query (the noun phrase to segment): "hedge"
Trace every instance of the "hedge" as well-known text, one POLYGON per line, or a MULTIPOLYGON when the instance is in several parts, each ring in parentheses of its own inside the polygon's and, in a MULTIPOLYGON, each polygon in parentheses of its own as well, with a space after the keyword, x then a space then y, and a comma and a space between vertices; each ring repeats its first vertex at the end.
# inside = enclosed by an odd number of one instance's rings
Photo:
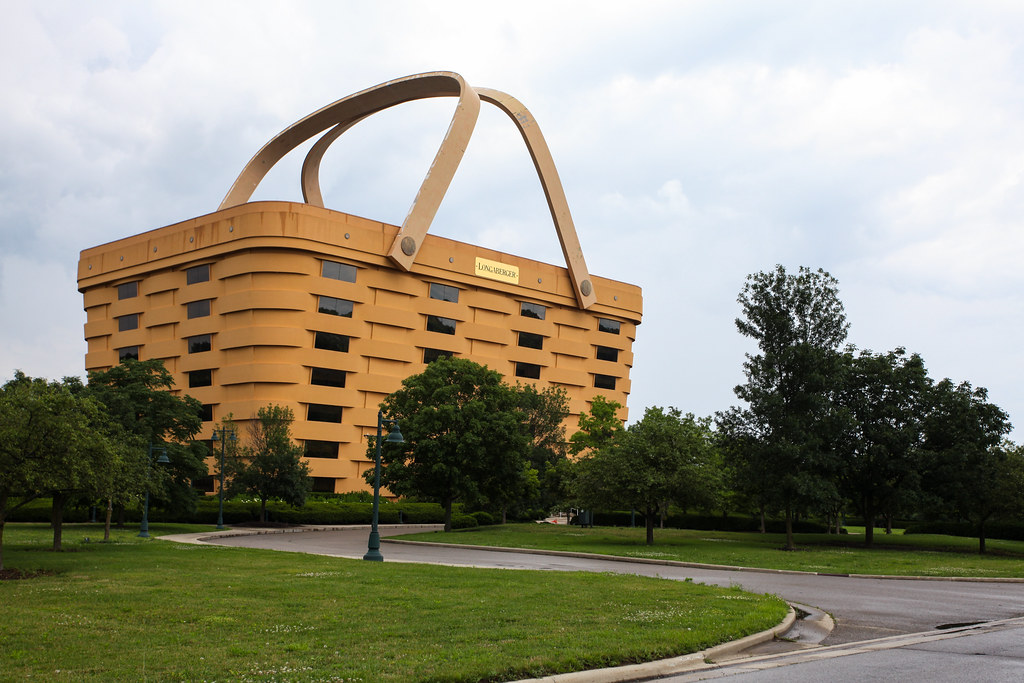
MULTIPOLYGON (((934 534, 978 538, 977 525, 965 522, 953 522, 933 521, 931 522, 921 522, 908 524, 904 531, 904 535, 917 534, 934 534)), ((1011 522, 990 522, 985 525, 985 539, 994 539, 1020 541, 1024 541, 1024 524, 1011 522)))
MULTIPOLYGON (((755 532, 760 530, 760 521, 757 517, 689 514, 676 513, 667 515, 664 527, 682 529, 745 532, 755 532)), ((631 526, 631 511, 595 511, 592 523, 598 526, 615 526, 622 527, 631 526)), ((828 533, 828 527, 818 522, 801 520, 793 522, 793 532, 798 533, 828 533)), ((785 520, 767 519, 765 524, 767 533, 785 533, 785 520)), ((645 524, 645 516, 638 510, 635 514, 635 525, 642 528, 645 524)), ((655 520, 656 527, 660 525, 660 517, 655 520)))

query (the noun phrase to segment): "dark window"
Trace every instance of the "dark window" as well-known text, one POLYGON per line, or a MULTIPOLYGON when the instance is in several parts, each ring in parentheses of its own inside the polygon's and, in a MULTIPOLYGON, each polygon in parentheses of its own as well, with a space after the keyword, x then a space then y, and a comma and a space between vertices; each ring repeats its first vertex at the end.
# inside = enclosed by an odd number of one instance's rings
POLYGON ((426 328, 428 331, 441 333, 445 334, 454 335, 456 330, 456 321, 452 319, 437 316, 429 315, 428 314, 426 328))
POLYGON ((138 281, 134 281, 132 282, 124 283, 117 286, 118 298, 120 300, 137 297, 138 293, 138 281))
POLYGON ((318 312, 328 314, 344 317, 352 317, 353 307, 353 302, 347 300, 321 295, 319 297, 318 312))
POLYGON ((323 261, 322 272, 322 276, 329 278, 352 283, 356 282, 357 269, 353 266, 346 264, 329 261, 323 261))
POLYGON ((311 368, 311 376, 310 383, 314 385, 318 385, 336 387, 345 387, 346 379, 346 372, 341 370, 316 367, 311 368))
POLYGON ((335 485, 336 479, 328 477, 312 477, 312 492, 318 492, 335 493, 335 485))
POLYGON ((208 422, 213 420, 213 404, 203 404, 201 407, 199 414, 202 422, 208 422))
POLYGON ((188 349, 188 354, 197 353, 210 351, 212 347, 211 344, 211 334, 204 334, 186 338, 188 349))
POLYGON ((616 386, 616 377, 607 375, 595 374, 594 377, 594 387, 598 388, 614 390, 616 386))
POLYGON ((599 331, 615 334, 619 334, 620 330, 620 322, 618 321, 600 318, 598 320, 598 327, 599 331))
POLYGON ((596 358, 600 360, 615 362, 617 362, 619 350, 614 348, 601 346, 596 346, 596 358))
POLYGON ((349 336, 319 331, 315 331, 314 348, 339 352, 348 352, 349 348, 349 336))
POLYGON ((430 283, 429 294, 430 298, 450 302, 458 302, 459 296, 459 289, 452 286, 436 283, 430 283))
POLYGON ((532 379, 540 379, 541 366, 535 364, 519 362, 515 362, 515 376, 532 379))
POLYGON ((519 331, 518 336, 518 346, 523 347, 537 349, 542 349, 544 337, 542 335, 519 331))
POLYGON ((209 316, 211 310, 210 299, 207 299, 186 303, 187 312, 187 318, 190 319, 209 316))
POLYGON ((132 314, 128 315, 117 317, 119 331, 125 331, 137 329, 139 326, 139 314, 132 314))
POLYGON ((215 478, 211 475, 192 479, 192 487, 201 492, 212 492, 215 490, 214 479, 215 478))
POLYGON ((205 264, 186 269, 186 283, 189 285, 209 281, 210 279, 210 268, 209 264, 205 264))
POLYGON ((307 413, 307 421, 339 423, 342 421, 342 407, 338 406, 321 404, 308 404, 307 413))
POLYGON ((205 369, 188 372, 188 385, 190 388, 210 386, 212 385, 212 369, 205 369))
POLYGON ((139 346, 131 346, 118 349, 118 354, 119 362, 122 362, 128 359, 139 360, 139 346))
POLYGON ((310 458, 338 458, 339 442, 311 440, 306 440, 304 445, 305 449, 305 457, 310 458))
POLYGON ((546 307, 542 305, 528 302, 521 302, 521 316, 535 318, 541 320, 545 320, 546 307))
POLYGON ((428 364, 440 358, 451 358, 454 354, 453 352, 444 350, 429 348, 424 348, 423 363, 428 364))

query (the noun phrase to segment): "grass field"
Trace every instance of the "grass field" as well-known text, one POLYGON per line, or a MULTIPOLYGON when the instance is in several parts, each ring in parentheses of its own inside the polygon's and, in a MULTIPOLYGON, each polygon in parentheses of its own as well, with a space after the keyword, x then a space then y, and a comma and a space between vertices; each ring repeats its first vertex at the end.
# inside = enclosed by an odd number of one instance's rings
POLYGON ((782 551, 785 535, 656 529, 654 546, 645 546, 643 528, 584 528, 554 525, 510 524, 449 533, 433 532, 398 537, 416 540, 490 546, 536 548, 712 564, 846 574, 885 574, 905 576, 952 576, 1024 578, 1024 542, 988 540, 988 555, 977 555, 977 539, 950 536, 886 534, 875 531, 875 548, 864 549, 862 535, 796 534, 798 549, 792 552, 782 551))
MULTIPOLYGON (((499 681, 662 658, 694 651, 776 625, 787 611, 782 600, 689 583, 607 574, 487 570, 361 561, 250 549, 187 545, 135 537, 136 529, 115 531, 111 543, 97 543, 103 532, 99 525, 69 525, 64 532, 65 553, 52 553, 48 526, 11 524, 4 533, 6 566, 56 572, 48 576, 0 582, 0 681, 228 681, 499 681)), ((211 529, 152 524, 153 535, 211 529)))

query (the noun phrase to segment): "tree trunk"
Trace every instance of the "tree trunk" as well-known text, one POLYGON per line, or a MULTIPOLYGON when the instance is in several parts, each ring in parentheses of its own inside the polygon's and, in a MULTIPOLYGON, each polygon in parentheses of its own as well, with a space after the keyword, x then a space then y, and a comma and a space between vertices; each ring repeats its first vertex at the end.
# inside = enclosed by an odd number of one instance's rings
POLYGON ((109 542, 110 537, 110 533, 112 513, 112 499, 108 499, 108 504, 106 510, 105 520, 104 535, 104 542, 109 542))
POLYGON ((667 515, 667 508, 668 506, 666 502, 661 508, 659 512, 659 528, 664 530, 665 526, 665 522, 667 515))
POLYGON ((766 532, 765 510, 763 506, 762 506, 759 511, 760 524, 760 528, 759 530, 761 534, 765 534, 766 532))
POLYGON ((786 520, 785 524, 786 536, 786 543, 785 550, 790 551, 795 550, 795 546, 793 538, 793 513, 791 508, 788 504, 786 507, 786 520))
POLYGON ((266 512, 266 499, 262 498, 261 499, 260 522, 264 523, 267 521, 266 512))
POLYGON ((885 515, 886 525, 885 531, 886 535, 891 535, 893 527, 893 516, 891 513, 885 515))
POLYGON ((452 504, 453 502, 451 498, 447 498, 445 502, 444 527, 444 532, 449 532, 452 530, 452 526, 451 522, 452 518, 452 504))
POLYGON ((0 507, 0 571, 4 570, 3 549, 3 535, 4 529, 6 522, 6 515, 0 507))
POLYGON ((507 507, 502 507, 502 509, 501 514, 502 512, 501 521, 502 525, 506 524, 507 522, 507 507))
POLYGON ((866 501, 865 501, 863 505, 865 532, 865 547, 871 547, 873 543, 875 512, 872 506, 866 501))
POLYGON ((979 547, 979 554, 986 554, 985 522, 985 520, 983 519, 979 521, 978 529, 979 547))
POLYGON ((646 540, 646 545, 654 545, 654 532, 655 512, 649 505, 645 510, 646 540))
POLYGON ((61 551, 63 511, 67 495, 59 492, 54 494, 52 500, 51 525, 53 528, 53 551, 61 551))

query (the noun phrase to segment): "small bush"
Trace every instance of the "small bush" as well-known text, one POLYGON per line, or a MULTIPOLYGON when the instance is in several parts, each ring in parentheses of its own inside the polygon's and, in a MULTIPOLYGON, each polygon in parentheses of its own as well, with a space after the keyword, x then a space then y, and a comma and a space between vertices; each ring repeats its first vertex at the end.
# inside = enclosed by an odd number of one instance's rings
POLYGON ((493 525, 494 521, 493 516, 489 513, 485 511, 478 511, 470 513, 470 515, 475 518, 479 526, 493 525))
POLYGON ((473 515, 465 514, 452 514, 452 529, 462 529, 475 528, 479 526, 477 519, 473 515))

